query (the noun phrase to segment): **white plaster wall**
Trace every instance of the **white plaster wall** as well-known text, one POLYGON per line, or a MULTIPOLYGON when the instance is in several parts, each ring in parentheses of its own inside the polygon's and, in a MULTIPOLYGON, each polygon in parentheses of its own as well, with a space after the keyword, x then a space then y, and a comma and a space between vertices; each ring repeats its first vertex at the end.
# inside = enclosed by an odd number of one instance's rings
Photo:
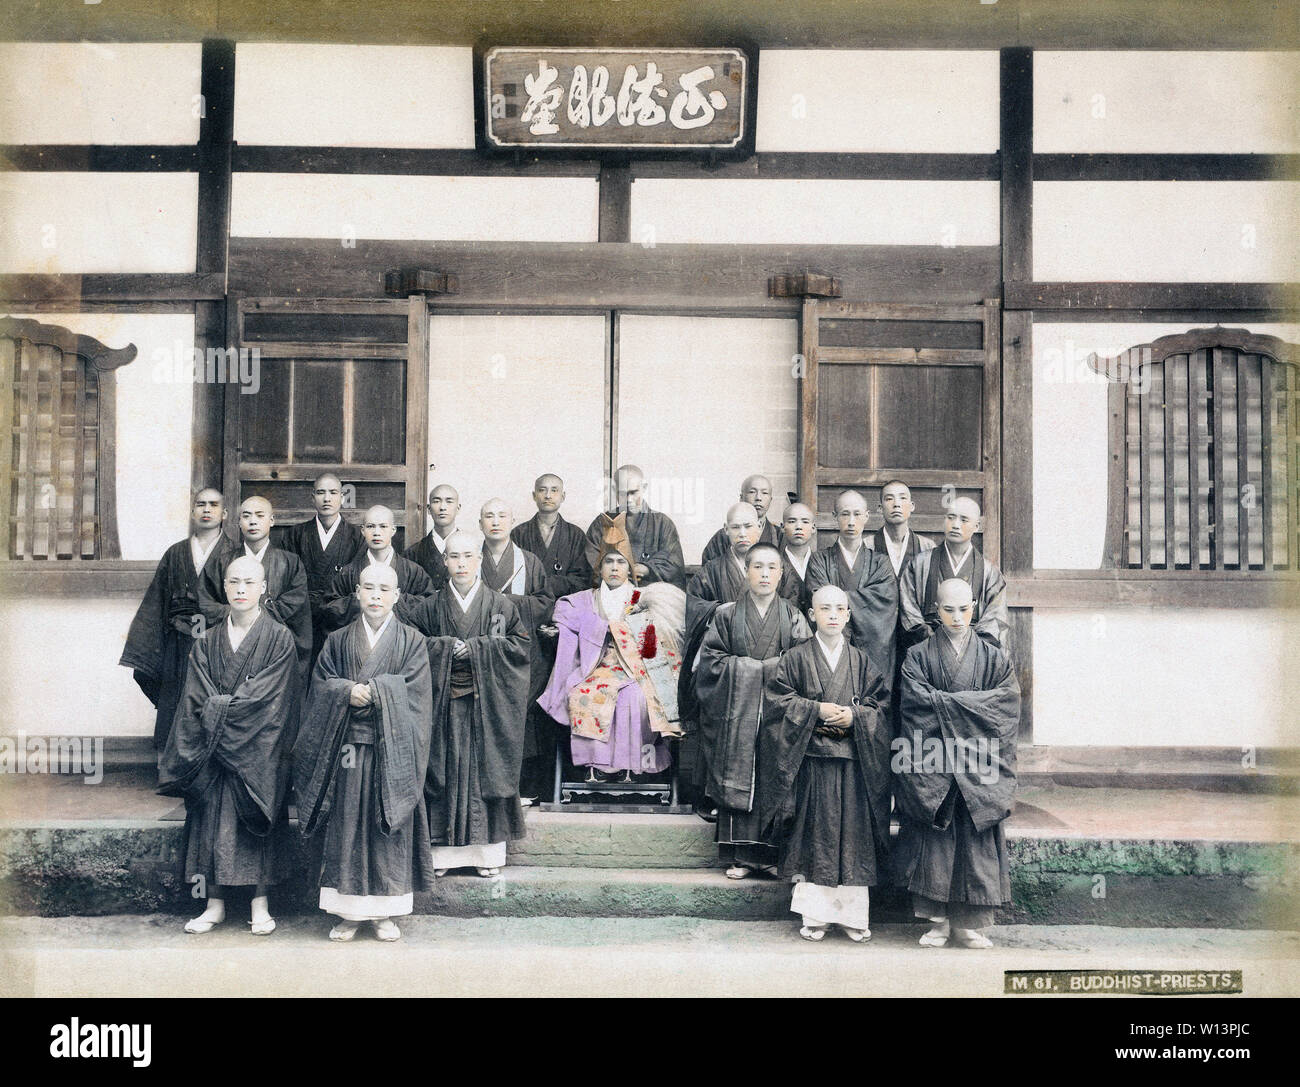
POLYGON ((762 50, 759 55, 756 145, 757 151, 990 153, 999 149, 999 57, 997 51, 923 50, 762 50))
POLYGON ((1300 627, 1293 612, 1263 609, 1129 608, 1089 610, 1036 609, 1034 613, 1033 676, 1034 743, 1045 745, 1190 746, 1257 745, 1271 747, 1300 745, 1300 715, 1295 711, 1300 688, 1295 662, 1300 658, 1300 627))
POLYGON ((606 322, 604 316, 463 316, 434 314, 430 322, 430 436, 429 440, 430 484, 449 482, 457 488, 463 504, 458 526, 477 531, 478 513, 486 499, 499 496, 509 502, 518 523, 532 517, 537 510, 530 497, 535 478, 548 471, 561 475, 567 489, 561 516, 585 529, 603 506, 606 322))
POLYGON ((200 43, 28 42, 1 42, 0 47, 0 143, 83 144, 191 144, 197 141, 202 107, 199 96, 201 49, 200 43))
POLYGON ((0 272, 13 274, 194 272, 197 229, 197 173, 124 173, 43 171, 0 173, 0 272))
POLYGON ((194 340, 194 318, 187 314, 46 313, 9 314, 61 326, 80 334, 91 335, 113 349, 134 343, 139 353, 134 361, 116 371, 116 459, 117 506, 122 558, 138 560, 157 559, 170 544, 188 534, 193 388, 187 371, 177 371, 176 362, 187 364, 194 340))
MULTIPOLYGON (((1090 352, 1112 357, 1134 346, 1197 326, 1184 324, 1046 323, 1033 323, 1033 489, 1034 565, 1037 569, 1100 569, 1103 554, 1107 503, 1107 383, 1087 366, 1090 352)), ((1300 343, 1300 324, 1250 324, 1250 330, 1300 343)))
POLYGON ((1040 280, 1121 281, 1270 282, 1300 280, 1300 249, 1295 244, 1295 225, 1300 215, 1300 183, 1269 181, 1090 181, 1086 182, 1036 182, 1033 187, 1033 257, 1035 277, 1040 280))
POLYGON ((1146 152, 1293 153, 1300 150, 1300 112, 1296 81, 1300 78, 1300 52, 1085 51, 1036 51, 1034 58, 1034 104, 1035 150, 1041 152, 1146 152))
POLYGON ((598 237, 598 182, 591 178, 556 178, 235 173, 232 180, 231 232, 232 236, 269 237, 338 238, 342 247, 358 238, 411 240, 596 242, 598 237))
POLYGON ((632 181, 631 240, 646 246, 669 243, 834 244, 881 244, 950 246, 999 244, 998 183, 993 181, 783 180, 739 179, 684 180, 643 178, 632 181))
POLYGON ((262 43, 241 43, 236 48, 234 137, 240 144, 455 148, 474 148, 473 51, 467 47, 392 46, 262 43))
POLYGON ((0 600, 0 698, 0 734, 12 735, 21 730, 33 735, 152 736, 155 711, 133 680, 131 671, 117 665, 138 600, 121 596, 90 598, 9 598, 0 600))
POLYGON ((792 371, 792 358, 798 349, 796 320, 638 316, 620 318, 620 379, 618 460, 638 464, 648 475, 647 494, 652 506, 671 516, 677 526, 687 564, 698 563, 705 543, 722 524, 728 507, 737 501, 741 483, 750 473, 768 474, 774 486, 773 513, 784 510, 786 492, 795 486, 798 386, 792 371))

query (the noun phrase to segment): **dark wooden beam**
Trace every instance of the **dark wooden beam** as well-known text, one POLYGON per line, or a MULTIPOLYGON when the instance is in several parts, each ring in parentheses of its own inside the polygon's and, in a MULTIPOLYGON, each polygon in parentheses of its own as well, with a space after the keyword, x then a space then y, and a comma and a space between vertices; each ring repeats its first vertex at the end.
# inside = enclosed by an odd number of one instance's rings
POLYGON ((1023 47, 1002 48, 1000 57, 1001 230, 1002 252, 1002 275, 1005 283, 1032 281, 1032 205, 1034 170, 1033 141, 1033 51, 1023 47))
POLYGON ((1157 571, 1043 571, 1031 577, 1008 577, 1007 602, 1011 608, 1060 608, 1073 609, 1116 606, 1185 606, 1228 608, 1300 608, 1300 578, 1273 576, 1258 572, 1227 576, 1210 571, 1201 572, 1189 571, 1171 572, 1169 576, 1159 576, 1157 571))
MULTIPOLYGON (((457 275, 461 289, 456 304, 498 303, 547 306, 649 306, 741 308, 798 314, 798 300, 767 298, 769 278, 824 265, 829 256, 827 246, 642 244, 620 243, 413 242, 358 240, 355 249, 342 249, 330 239, 230 239, 230 293, 257 296, 380 298, 384 271, 408 264, 443 269, 457 275)), ((998 248, 992 247, 843 246, 833 247, 834 273, 841 280, 845 297, 884 298, 897 302, 976 304, 998 293, 998 248)))
MULTIPOLYGON (((1020 690, 1021 705, 1018 744, 1026 745, 1032 743, 1033 735, 1033 611, 1029 608, 1008 608, 1009 629, 1007 635, 1007 647, 1015 669, 1020 690)), ((1004 556, 1006 549, 1006 537, 1004 536, 1004 556)))
POLYGON ((1295 309, 1300 299, 1300 285, 1283 283, 1159 282, 1007 282, 1004 286, 1004 308, 1009 310, 1059 311, 1090 310, 1168 311, 1282 311, 1295 309))
POLYGON ((1006 572, 1030 572, 1033 568, 1033 413, 1032 319, 1030 314, 1021 311, 1002 314, 1002 414, 1001 567, 1006 572))
POLYGON ((926 153, 760 152, 742 161, 709 161, 705 159, 635 159, 632 164, 634 177, 645 178, 826 179, 946 180, 997 180, 1000 175, 998 154, 926 153))
POLYGON ((631 241, 631 169, 626 163, 610 163, 601 164, 599 175, 598 240, 603 243, 625 243, 631 241))
POLYGON ((1040 181, 1160 181, 1201 181, 1294 179, 1300 175, 1300 154, 1265 155, 1259 154, 1115 154, 1095 153, 1085 154, 1051 153, 1033 155, 1033 179, 1040 181))
POLYGON ((372 174, 451 176, 510 176, 597 177, 600 164, 589 157, 531 155, 511 156, 483 153, 470 149, 383 148, 242 145, 235 145, 232 154, 232 166, 236 172, 372 174))
POLYGON ((129 302, 219 300, 225 297, 225 276, 219 273, 198 274, 194 273, 99 273, 95 274, 0 274, 0 300, 8 305, 57 302, 76 305, 82 302, 124 303, 129 302))
POLYGON ((176 145, 0 145, 0 171, 193 172, 199 168, 199 153, 196 146, 176 145))
POLYGON ((114 560, 100 560, 92 562, 63 563, 51 562, 0 562, 0 595, 9 600, 32 596, 50 596, 89 597, 105 595, 141 596, 149 585, 156 567, 156 561, 114 560))

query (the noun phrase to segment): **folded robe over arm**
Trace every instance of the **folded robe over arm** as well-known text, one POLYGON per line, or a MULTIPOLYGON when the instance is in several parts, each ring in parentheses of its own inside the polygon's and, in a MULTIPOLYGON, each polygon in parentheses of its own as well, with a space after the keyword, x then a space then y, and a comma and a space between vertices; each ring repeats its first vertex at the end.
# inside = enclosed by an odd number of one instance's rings
POLYGON ((185 798, 187 811, 185 876, 203 875, 210 883, 240 885, 270 882, 276 874, 270 839, 288 784, 289 756, 297 730, 300 688, 293 634, 265 613, 258 617, 237 650, 232 650, 226 623, 217 624, 195 641, 177 714, 159 763, 159 794, 185 798))
POLYGON ((206 626, 193 621, 200 612, 198 589, 201 575, 221 563, 238 550, 237 545, 223 533, 218 538, 201 571, 195 570, 190 537, 171 545, 164 553, 130 626, 119 664, 133 669, 133 677, 155 708, 154 744, 159 750, 165 745, 184 682, 189 655, 196 637, 206 626))
POLYGON ((432 732, 424 789, 433 836, 441 843, 453 847, 491 843, 524 836, 518 794, 529 686, 529 634, 512 600, 480 583, 468 610, 461 609, 450 586, 420 604, 411 621, 427 637, 426 646, 433 681, 432 732), (453 650, 458 638, 469 647, 468 668, 459 668, 453 650), (472 683, 472 693, 461 694, 465 682, 472 683))

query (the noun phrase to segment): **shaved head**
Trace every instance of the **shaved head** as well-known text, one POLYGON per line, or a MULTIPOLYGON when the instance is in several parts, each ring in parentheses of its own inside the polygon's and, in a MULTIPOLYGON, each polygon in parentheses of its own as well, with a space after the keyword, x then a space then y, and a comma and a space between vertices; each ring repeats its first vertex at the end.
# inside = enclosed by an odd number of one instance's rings
POLYGON ((382 505, 376 505, 369 508, 366 512, 362 528, 369 550, 374 554, 383 554, 390 546, 396 530, 395 519, 392 509, 382 505))
POLYGON ((547 473, 540 476, 535 480, 534 489, 538 490, 548 486, 557 486, 563 489, 563 480, 557 475, 553 473, 547 473))
POLYGON ((255 543, 266 538, 274 521, 273 509, 270 502, 262 496, 251 496, 240 505, 238 518, 241 533, 245 541, 255 543))
POLYGON ((865 512, 868 508, 866 498, 857 490, 847 490, 840 493, 835 500, 834 511, 837 515, 842 510, 850 508, 858 508, 865 512))
POLYGON ((728 510, 725 529, 730 543, 733 555, 737 558, 743 558, 748 550, 759 539, 759 516, 754 506, 746 502, 740 502, 735 504, 728 510))
POLYGON ((943 581, 938 587, 936 595, 936 600, 939 605, 950 604, 959 606, 971 603, 973 599, 971 587, 968 582, 960 578, 951 578, 943 581))
POLYGON ((254 577, 260 580, 265 580, 265 572, 260 560, 248 555, 243 555, 234 559, 228 566, 226 570, 225 579, 254 577))
POLYGON ((971 587, 965 580, 958 578, 945 579, 938 587, 936 594, 936 609, 940 620, 947 633, 959 638, 969 627, 972 620, 974 607, 971 587))
POLYGON ((483 541, 477 535, 461 530, 453 531, 447 538, 444 555, 451 584, 463 595, 467 592, 477 579, 481 565, 483 541))
POLYGON ((218 529, 225 519, 226 513, 224 498, 221 492, 216 488, 206 487, 199 490, 194 496, 191 506, 191 529, 196 533, 210 533, 218 529))
POLYGON ((810 507, 800 502, 794 502, 787 506, 782 517, 782 530, 785 541, 797 549, 807 545, 814 538, 816 531, 815 515, 810 507))
POLYGON ((742 518, 751 518, 756 522, 758 518, 757 512, 754 506, 747 502, 743 502, 734 503, 728 510, 726 516, 726 523, 731 524, 736 522, 742 518))
POLYGON ((456 530, 446 538, 446 550, 451 551, 454 544, 455 550, 477 552, 481 551, 481 538, 474 533, 464 530, 456 530))
POLYGON ((364 586, 372 584, 379 588, 398 589, 398 576, 395 570, 386 564, 376 563, 370 563, 362 570, 359 576, 359 585, 364 586))
POLYGON ((455 522, 456 517, 460 510, 460 498, 454 487, 444 483, 431 488, 428 498, 428 511, 440 536, 445 534, 455 522))
POLYGON ((821 587, 814 592, 812 599, 814 607, 820 603, 837 603, 847 606, 848 598, 844 591, 836 586, 827 584, 821 587))
POLYGON ((248 555, 242 555, 229 562, 223 578, 223 589, 233 617, 246 618, 257 607, 267 587, 265 571, 260 560, 248 555))
POLYGON ((644 502, 644 474, 640 468, 631 464, 625 464, 616 470, 614 480, 618 508, 630 513, 639 513, 644 502))
POLYGON ((980 530, 981 512, 978 503, 968 497, 961 497, 954 500, 946 513, 944 532, 946 543, 960 547, 970 542, 974 534, 980 530))
POLYGON ((760 473, 748 477, 741 486, 740 499, 753 505, 760 520, 765 518, 772 500, 773 492, 771 481, 760 473))
POLYGON ((488 541, 502 541, 508 539, 514 520, 512 512, 508 504, 502 498, 490 498, 481 508, 479 527, 488 541))
POLYGON ((341 488, 341 480, 336 474, 327 472, 317 476, 313 482, 313 489, 318 488, 327 483, 331 483, 341 488))

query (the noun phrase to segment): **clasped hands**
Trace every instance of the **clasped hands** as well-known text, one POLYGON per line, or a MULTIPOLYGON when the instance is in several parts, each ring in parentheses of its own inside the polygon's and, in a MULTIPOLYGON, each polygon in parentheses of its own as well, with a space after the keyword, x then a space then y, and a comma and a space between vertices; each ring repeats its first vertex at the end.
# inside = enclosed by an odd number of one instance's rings
POLYGON ((853 727, 853 715, 852 708, 827 702, 819 702, 818 707, 819 722, 815 727, 815 731, 819 734, 834 738, 844 738, 853 727))
POLYGON ((350 695, 349 702, 352 707, 357 708, 361 708, 373 704, 374 698, 371 686, 367 683, 363 684, 359 683, 353 685, 350 695))

